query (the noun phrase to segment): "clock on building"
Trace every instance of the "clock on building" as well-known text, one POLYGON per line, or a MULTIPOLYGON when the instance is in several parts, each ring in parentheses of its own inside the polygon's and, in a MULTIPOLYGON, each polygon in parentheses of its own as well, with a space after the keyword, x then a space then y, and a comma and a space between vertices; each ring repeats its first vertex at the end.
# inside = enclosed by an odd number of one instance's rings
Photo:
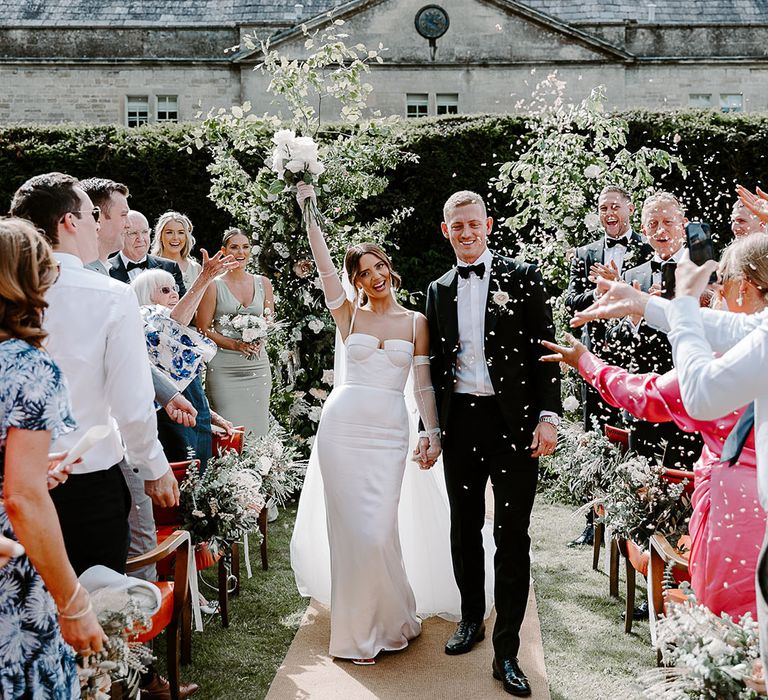
POLYGON ((438 5, 431 4, 425 6, 418 10, 415 19, 415 25, 416 29, 421 36, 430 40, 430 43, 443 36, 447 31, 450 25, 450 21, 447 12, 438 5))

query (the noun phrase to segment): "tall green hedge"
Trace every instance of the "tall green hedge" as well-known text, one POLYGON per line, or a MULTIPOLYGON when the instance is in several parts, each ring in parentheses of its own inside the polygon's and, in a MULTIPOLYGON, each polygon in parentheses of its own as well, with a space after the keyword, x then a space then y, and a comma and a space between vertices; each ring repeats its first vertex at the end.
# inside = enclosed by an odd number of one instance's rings
MULTIPOLYGON (((72 126, 56 127, 14 126, 0 129, 0 200, 4 210, 16 188, 30 176, 56 169, 78 177, 101 176, 123 181, 132 189, 131 205, 153 219, 170 207, 188 213, 195 225, 195 233, 200 245, 215 249, 222 231, 232 222, 208 200, 210 181, 206 168, 210 156, 204 151, 185 152, 188 125, 137 128, 72 126)), ((441 209, 446 196, 458 189, 471 189, 488 196, 492 216, 502 221, 515 206, 489 190, 488 182, 496 173, 498 163, 515 158, 526 134, 522 118, 514 116, 480 115, 410 121, 402 125, 401 137, 403 147, 419 155, 419 162, 402 164, 391 176, 387 192, 368 202, 362 214, 363 221, 376 218, 396 207, 413 207, 414 213, 395 231, 393 256, 409 290, 422 290, 433 277, 452 264, 450 250, 440 233, 441 209)), ((664 147, 679 154, 690 170, 686 180, 674 175, 659 184, 684 197, 691 215, 711 222, 723 242, 729 238, 728 219, 735 183, 768 185, 768 115, 724 115, 713 112, 692 111, 675 113, 632 112, 624 115, 630 123, 630 148, 635 149, 643 145, 664 147)), ((513 248, 515 244, 504 231, 497 233, 504 247, 513 248)))

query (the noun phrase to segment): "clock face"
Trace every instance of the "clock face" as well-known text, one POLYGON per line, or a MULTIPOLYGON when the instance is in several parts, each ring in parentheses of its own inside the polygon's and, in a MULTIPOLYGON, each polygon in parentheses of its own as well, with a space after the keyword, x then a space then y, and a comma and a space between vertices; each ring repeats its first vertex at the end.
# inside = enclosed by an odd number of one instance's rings
POLYGON ((418 32, 421 36, 430 39, 437 39, 444 35, 448 29, 450 24, 449 18, 446 11, 442 8, 436 5, 426 5, 417 12, 415 20, 415 25, 418 32))

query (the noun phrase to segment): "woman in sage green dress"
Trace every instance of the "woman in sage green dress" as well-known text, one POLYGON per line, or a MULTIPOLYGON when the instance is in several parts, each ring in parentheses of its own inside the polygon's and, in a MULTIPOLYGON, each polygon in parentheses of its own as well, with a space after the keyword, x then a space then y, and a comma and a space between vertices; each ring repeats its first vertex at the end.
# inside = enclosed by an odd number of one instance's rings
POLYGON ((233 256, 239 265, 218 278, 206 291, 197 313, 197 327, 216 343, 220 350, 209 363, 206 378, 206 393, 213 410, 228 417, 236 425, 243 425, 246 431, 258 437, 266 434, 268 427, 269 405, 272 380, 270 366, 264 342, 246 342, 241 338, 242 334, 226 323, 222 324, 222 316, 251 315, 270 318, 274 311, 274 301, 271 283, 266 277, 249 273, 247 267, 251 254, 251 241, 241 230, 234 228, 225 232, 222 244, 223 253, 233 256))

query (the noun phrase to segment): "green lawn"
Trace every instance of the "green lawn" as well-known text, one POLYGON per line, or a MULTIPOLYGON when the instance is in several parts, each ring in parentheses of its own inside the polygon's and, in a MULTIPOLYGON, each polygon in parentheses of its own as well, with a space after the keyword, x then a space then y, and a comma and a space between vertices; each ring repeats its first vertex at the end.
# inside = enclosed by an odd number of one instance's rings
MULTIPOLYGON (((564 545, 583 527, 583 519, 573 517, 571 507, 549 504, 539 498, 532 516, 533 572, 543 638, 546 664, 553 700, 593 700, 621 698, 625 700, 640 697, 635 682, 638 673, 655 665, 655 655, 651 648, 647 622, 635 623, 635 633, 625 636, 621 616, 624 602, 608 597, 608 577, 591 569, 591 548, 569 549, 564 545)), ((181 670, 183 680, 197 682, 202 687, 195 700, 257 700, 264 697, 293 637, 305 607, 305 601, 297 594, 289 561, 289 544, 296 506, 281 511, 279 520, 271 526, 268 539, 270 568, 267 572, 261 570, 256 546, 251 550, 254 577, 248 581, 243 570, 243 590, 239 597, 232 600, 230 629, 222 629, 217 617, 207 622, 203 633, 193 633, 193 664, 181 670)), ((163 639, 156 650, 160 657, 165 656, 163 639)))

